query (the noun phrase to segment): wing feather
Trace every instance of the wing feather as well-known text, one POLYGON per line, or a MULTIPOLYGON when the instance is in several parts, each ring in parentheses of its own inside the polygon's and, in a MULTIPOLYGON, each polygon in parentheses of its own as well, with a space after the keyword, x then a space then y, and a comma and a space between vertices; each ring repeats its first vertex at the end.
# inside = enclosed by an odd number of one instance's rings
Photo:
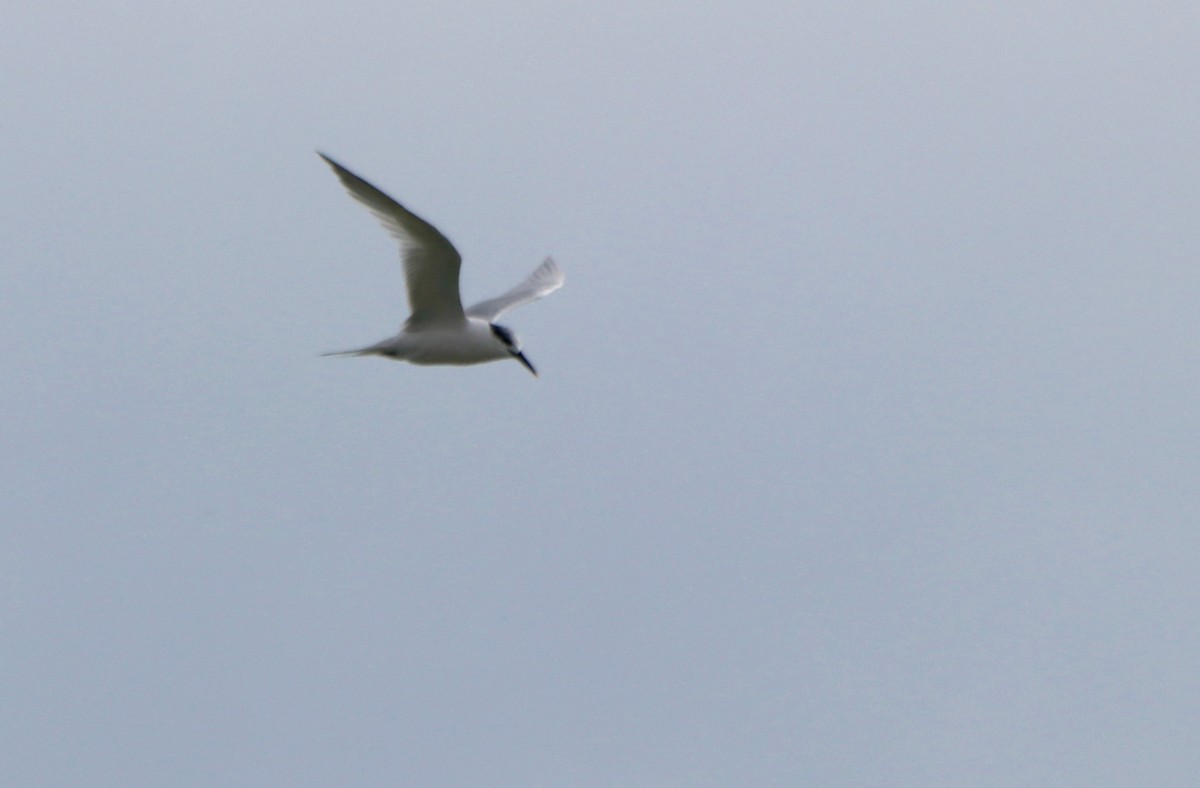
POLYGON ((564 275, 552 258, 548 256, 540 266, 518 285, 501 295, 478 303, 467 309, 466 314, 471 317, 479 317, 492 322, 505 313, 517 307, 541 298, 560 288, 564 281, 564 275))
POLYGON ((385 193, 322 153, 318 153, 332 168, 351 196, 368 208, 399 243, 411 314, 406 325, 411 328, 440 324, 461 322, 464 317, 459 291, 460 255, 449 240, 432 225, 407 209, 385 193))

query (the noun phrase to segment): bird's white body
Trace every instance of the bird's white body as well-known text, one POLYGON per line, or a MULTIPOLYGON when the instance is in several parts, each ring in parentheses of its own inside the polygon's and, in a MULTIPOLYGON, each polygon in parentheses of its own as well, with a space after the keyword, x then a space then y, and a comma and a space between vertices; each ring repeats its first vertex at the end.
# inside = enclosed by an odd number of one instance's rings
POLYGON ((542 297, 562 286, 563 274, 549 257, 522 282, 502 295, 476 304, 464 310, 460 301, 458 281, 461 257, 449 240, 430 224, 372 185, 323 154, 319 154, 329 164, 353 197, 370 209, 400 243, 411 314, 398 335, 366 347, 326 355, 377 355, 421 365, 468 365, 509 358, 517 359, 536 376, 536 370, 524 355, 514 333, 493 321, 512 309, 542 297))
POLYGON ((437 326, 415 330, 403 330, 398 334, 366 348, 343 352, 352 355, 379 355, 420 365, 468 365, 509 358, 513 354, 495 338, 489 322, 480 318, 466 318, 463 324, 455 326, 437 326))

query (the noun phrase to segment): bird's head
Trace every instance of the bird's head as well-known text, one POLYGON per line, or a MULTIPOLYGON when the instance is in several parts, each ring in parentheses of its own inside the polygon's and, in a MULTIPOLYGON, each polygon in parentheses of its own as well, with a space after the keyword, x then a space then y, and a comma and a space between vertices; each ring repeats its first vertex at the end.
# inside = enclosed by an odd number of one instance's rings
POLYGON ((519 341, 513 332, 506 327, 493 323, 489 323, 490 327, 493 334, 505 347, 509 353, 521 363, 535 376, 537 376, 537 371, 526 357, 521 350, 519 341))

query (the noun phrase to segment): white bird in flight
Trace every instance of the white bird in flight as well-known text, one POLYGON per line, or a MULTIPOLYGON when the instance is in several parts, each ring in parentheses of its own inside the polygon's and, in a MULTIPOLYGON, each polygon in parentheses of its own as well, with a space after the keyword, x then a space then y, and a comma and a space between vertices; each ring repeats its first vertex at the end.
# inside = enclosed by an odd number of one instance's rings
POLYGON ((543 297, 562 286, 565 277, 550 256, 522 282, 502 295, 478 303, 464 310, 459 295, 460 255, 448 239, 433 226, 408 210, 398 202, 322 153, 318 153, 332 168, 351 195, 369 209, 399 242, 411 313, 398 334, 366 347, 323 355, 377 355, 421 365, 468 365, 514 357, 536 376, 536 370, 523 353, 514 332, 493 322, 510 310, 543 297))

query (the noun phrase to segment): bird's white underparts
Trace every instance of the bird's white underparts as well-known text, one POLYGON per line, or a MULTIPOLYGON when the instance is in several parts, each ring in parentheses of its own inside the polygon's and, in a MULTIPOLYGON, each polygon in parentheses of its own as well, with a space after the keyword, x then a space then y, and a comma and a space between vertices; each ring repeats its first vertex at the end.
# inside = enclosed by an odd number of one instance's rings
POLYGON ((369 346, 324 355, 376 355, 422 365, 467 365, 514 358, 536 376, 535 368, 522 352, 520 342, 511 330, 494 322, 504 313, 547 295, 562 286, 565 277, 550 256, 521 283, 499 296, 463 309, 459 290, 460 254, 442 233, 382 191, 320 152, 354 199, 366 206, 399 243, 411 314, 396 335, 369 346))

